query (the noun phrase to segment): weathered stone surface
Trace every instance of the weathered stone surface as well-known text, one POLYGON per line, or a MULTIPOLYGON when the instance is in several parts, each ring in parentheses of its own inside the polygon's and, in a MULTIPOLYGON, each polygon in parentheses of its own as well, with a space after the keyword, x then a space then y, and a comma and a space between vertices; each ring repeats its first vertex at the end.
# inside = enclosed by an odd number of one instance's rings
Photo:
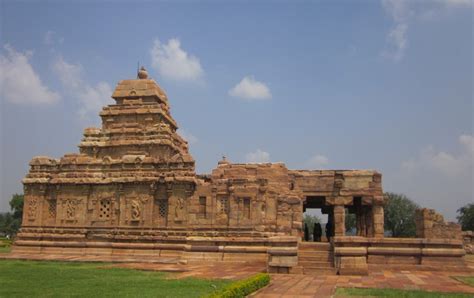
MULTIPOLYGON (((30 163, 30 170, 24 179, 25 209, 22 228, 15 243, 15 250, 27 249, 41 253, 52 251, 59 253, 141 255, 176 257, 207 260, 260 260, 269 258, 269 271, 286 272, 298 262, 297 249, 303 230, 303 213, 306 207, 317 203, 322 210, 328 214, 333 226, 331 233, 342 237, 345 232, 345 207, 357 215, 358 235, 369 237, 383 236, 383 196, 380 172, 368 170, 290 170, 282 163, 236 164, 223 158, 210 174, 200 175, 195 174, 195 162, 188 149, 188 143, 177 133, 178 125, 171 115, 169 101, 164 90, 141 68, 137 79, 120 81, 112 95, 116 103, 103 108, 100 114, 103 125, 99 128, 86 128, 77 153, 69 153, 58 159, 42 156, 34 157, 30 163)), ((343 264, 355 263, 349 257, 343 264)))
POLYGON ((473 254, 474 252, 474 235, 473 231, 464 231, 462 232, 463 242, 464 248, 467 254, 473 254))
POLYGON ((459 224, 451 222, 445 222, 443 216, 437 213, 432 209, 423 208, 416 210, 415 218, 416 222, 416 236, 420 238, 437 239, 451 239, 462 240, 462 232, 461 227, 459 224))

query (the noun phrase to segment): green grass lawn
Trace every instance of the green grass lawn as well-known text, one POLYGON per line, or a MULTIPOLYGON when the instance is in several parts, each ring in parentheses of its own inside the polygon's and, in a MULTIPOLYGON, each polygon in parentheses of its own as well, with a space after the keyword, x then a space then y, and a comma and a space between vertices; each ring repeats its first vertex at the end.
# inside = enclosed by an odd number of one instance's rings
POLYGON ((0 265, 0 297, 62 297, 66 296, 85 297, 193 297, 199 297, 210 293, 227 285, 231 281, 219 280, 208 280, 191 278, 181 279, 172 279, 168 273, 142 271, 118 268, 106 268, 106 264, 94 263, 54 262, 23 261, 1 260, 0 265))
POLYGON ((7 238, 0 237, 0 253, 9 253, 11 249, 11 240, 5 239, 7 238))
POLYGON ((11 247, 9 246, 0 246, 0 253, 9 253, 11 251, 11 247))
POLYGON ((11 249, 11 240, 1 237, 0 238, 0 253, 9 253, 11 249))
POLYGON ((431 292, 415 290, 384 289, 346 288, 338 288, 336 291, 336 297, 346 297, 350 296, 365 297, 386 297, 427 298, 439 298, 444 297, 448 298, 455 297, 463 297, 470 298, 473 296, 469 294, 457 293, 449 293, 431 292))

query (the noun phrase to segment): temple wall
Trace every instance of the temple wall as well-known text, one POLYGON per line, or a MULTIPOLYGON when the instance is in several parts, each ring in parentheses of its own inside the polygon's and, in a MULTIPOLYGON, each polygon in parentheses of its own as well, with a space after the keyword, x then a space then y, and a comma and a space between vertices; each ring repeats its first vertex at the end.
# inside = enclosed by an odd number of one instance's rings
POLYGON ((460 225, 456 223, 450 222, 445 222, 443 216, 437 213, 432 209, 423 208, 416 210, 415 216, 416 228, 416 236, 420 238, 437 239, 453 239, 462 240, 462 230, 460 225))
POLYGON ((462 232, 463 240, 463 244, 467 254, 474 254, 474 232, 472 231, 464 231, 462 232))
POLYGON ((349 237, 345 237, 334 237, 334 244, 335 263, 339 274, 347 275, 356 274, 368 274, 368 270, 375 269, 420 270, 448 270, 461 271, 467 269, 464 259, 465 252, 463 248, 462 240, 444 239, 406 238, 381 238, 349 237))
POLYGON ((325 207, 334 212, 336 234, 344 234, 344 207, 354 205, 355 196, 359 198, 357 210, 363 205, 368 211, 360 216, 364 219, 364 235, 377 237, 377 224, 370 216, 380 218, 380 208, 371 208, 381 203, 381 175, 374 171, 289 171, 283 163, 234 164, 222 159, 210 175, 196 175, 194 160, 188 150, 188 144, 177 132, 178 127, 171 115, 167 96, 154 80, 149 79, 145 70, 140 70, 138 80, 120 80, 112 96, 117 104, 105 106, 101 112, 102 128, 86 128, 79 146, 80 153, 66 154, 59 159, 42 156, 32 158, 30 171, 23 180, 25 188, 25 208, 23 225, 15 243, 15 250, 37 250, 41 253, 50 252, 97 254, 115 254, 163 256, 217 260, 265 260, 274 271, 291 267, 297 260, 297 247, 303 233, 303 209, 308 196, 325 196, 325 207))

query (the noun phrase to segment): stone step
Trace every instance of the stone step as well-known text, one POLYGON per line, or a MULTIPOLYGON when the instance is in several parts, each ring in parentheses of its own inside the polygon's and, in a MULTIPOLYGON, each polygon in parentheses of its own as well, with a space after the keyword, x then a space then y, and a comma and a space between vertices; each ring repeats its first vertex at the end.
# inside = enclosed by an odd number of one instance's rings
POLYGON ((313 261, 317 262, 326 261, 330 261, 332 262, 334 258, 332 257, 334 256, 327 254, 329 255, 324 255, 306 256, 300 255, 298 256, 298 260, 305 261, 313 261))
POLYGON ((302 250, 307 251, 307 250, 312 251, 332 251, 332 247, 331 247, 330 243, 312 242, 300 242, 298 248, 298 250, 302 250))
POLYGON ((298 265, 302 266, 305 268, 332 268, 333 266, 333 262, 329 261, 322 261, 318 262, 310 261, 304 261, 298 260, 298 265))
POLYGON ((333 256, 333 252, 329 251, 313 251, 299 250, 298 252, 298 256, 301 257, 313 257, 328 256, 332 257, 333 256))
POLYGON ((335 275, 336 273, 336 269, 334 268, 303 268, 303 274, 314 275, 335 275))

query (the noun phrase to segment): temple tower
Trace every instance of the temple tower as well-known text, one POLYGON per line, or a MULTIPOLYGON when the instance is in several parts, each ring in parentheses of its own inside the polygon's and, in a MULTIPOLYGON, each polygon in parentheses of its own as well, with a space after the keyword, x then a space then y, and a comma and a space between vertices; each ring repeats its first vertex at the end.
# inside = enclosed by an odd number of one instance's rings
POLYGON ((105 106, 100 113, 102 124, 102 128, 86 128, 79 147, 80 153, 67 154, 59 160, 47 157, 36 157, 30 162, 31 170, 23 181, 25 187, 26 209, 23 227, 44 225, 61 226, 138 226, 162 228, 168 226, 182 226, 186 221, 186 201, 193 193, 195 186, 195 163, 188 151, 188 144, 177 132, 178 125, 171 115, 167 97, 165 93, 155 81, 149 78, 143 66, 138 73, 137 79, 123 80, 119 82, 112 96, 117 104, 105 106))

